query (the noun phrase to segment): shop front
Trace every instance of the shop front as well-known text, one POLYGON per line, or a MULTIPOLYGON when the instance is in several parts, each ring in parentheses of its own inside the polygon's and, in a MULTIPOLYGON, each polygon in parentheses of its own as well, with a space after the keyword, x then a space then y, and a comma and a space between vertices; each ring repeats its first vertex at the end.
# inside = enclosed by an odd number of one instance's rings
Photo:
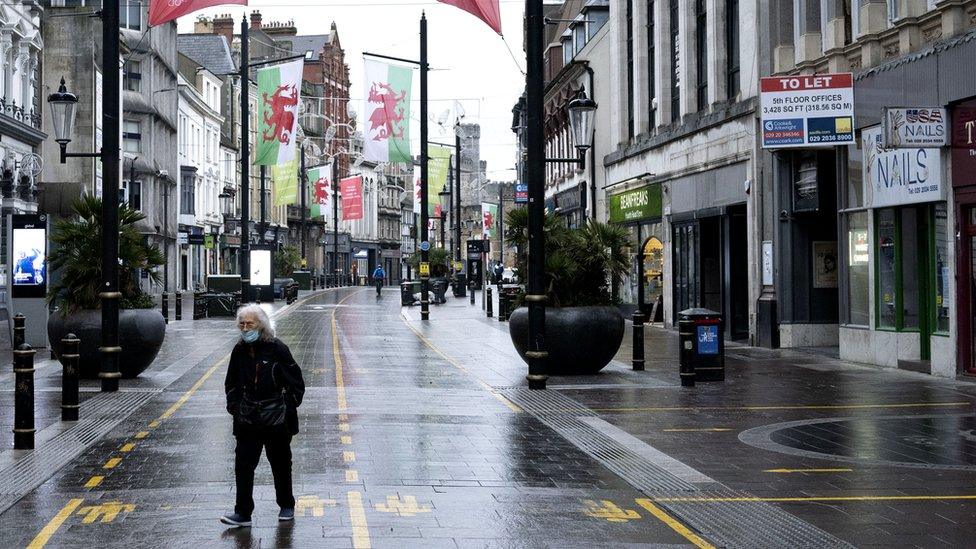
POLYGON ((583 225, 586 219, 586 184, 582 183, 578 186, 555 194, 553 198, 553 212, 564 219, 567 227, 572 228, 577 228, 583 225))
POLYGON ((628 314, 639 306, 648 319, 662 321, 663 300, 664 250, 662 220, 662 205, 661 184, 655 183, 608 196, 609 222, 623 227, 629 232, 629 244, 630 270, 615 290, 625 310, 628 314))
POLYGON ((957 220, 958 234, 955 247, 958 288, 956 299, 957 357, 958 371, 972 375, 976 374, 976 224, 976 99, 969 99, 954 106, 951 113, 952 126, 951 141, 952 182, 955 205, 953 212, 957 220))

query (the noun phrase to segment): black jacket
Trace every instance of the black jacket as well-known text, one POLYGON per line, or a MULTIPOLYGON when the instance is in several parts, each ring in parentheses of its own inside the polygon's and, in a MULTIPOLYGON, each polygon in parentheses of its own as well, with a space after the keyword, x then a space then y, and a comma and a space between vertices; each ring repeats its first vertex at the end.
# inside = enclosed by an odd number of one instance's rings
POLYGON ((305 385, 301 370, 294 359, 288 347, 278 339, 270 341, 260 341, 250 344, 240 341, 232 351, 225 380, 225 390, 227 401, 227 410, 234 418, 234 434, 238 436, 249 434, 249 429, 238 420, 241 399, 246 394, 251 400, 260 400, 272 398, 285 388, 288 407, 284 429, 291 435, 295 435, 299 432, 297 408, 301 405, 305 390, 305 385))

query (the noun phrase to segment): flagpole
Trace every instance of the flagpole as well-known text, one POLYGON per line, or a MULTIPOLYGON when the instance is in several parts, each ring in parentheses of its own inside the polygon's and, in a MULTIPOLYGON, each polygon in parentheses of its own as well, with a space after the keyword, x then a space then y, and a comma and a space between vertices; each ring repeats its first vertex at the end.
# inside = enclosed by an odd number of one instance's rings
POLYGON ((120 48, 119 25, 120 11, 119 2, 108 2, 102 6, 102 68, 104 96, 103 100, 101 161, 103 170, 101 215, 103 224, 101 232, 102 246, 102 286, 99 295, 101 307, 101 343, 99 350, 101 361, 99 376, 102 392, 118 392, 120 376, 119 359, 119 311, 121 295, 119 285, 118 263, 119 259, 119 227, 120 129, 121 122, 119 68, 120 48))
POLYGON ((249 216, 250 197, 249 184, 250 173, 249 82, 249 23, 246 14, 241 23, 240 86, 241 90, 240 104, 241 116, 240 146, 241 152, 241 239, 239 260, 241 281, 241 303, 249 302, 250 284, 249 276, 250 272, 249 261, 250 243, 249 216))
POLYGON ((301 256, 304 269, 307 269, 306 246, 307 218, 307 193, 306 158, 304 141, 301 147, 299 182, 301 197, 301 256))
POLYGON ((548 354, 545 339, 545 308, 546 304, 545 279, 544 191, 545 177, 545 146, 543 128, 543 97, 544 93, 543 72, 544 41, 543 0, 527 0, 525 5, 527 70, 526 79, 527 133, 526 162, 529 199, 528 208, 528 278, 525 299, 528 305, 528 349, 526 353, 528 368, 527 380, 530 389, 545 389, 547 380, 546 365, 548 354))
MULTIPOLYGON (((427 82, 428 70, 427 47, 427 20, 424 12, 422 12, 420 24, 420 118, 421 148, 420 152, 421 188, 421 262, 429 265, 429 249, 423 249, 429 247, 428 206, 428 196, 429 192, 428 183, 428 127, 427 82)), ((421 320, 429 320, 429 275, 421 277, 421 320)))
POLYGON ((338 175, 338 154, 332 156, 332 167, 331 165, 333 194, 332 197, 334 222, 333 233, 333 254, 331 264, 332 275, 335 276, 335 286, 339 287, 338 266, 338 175))

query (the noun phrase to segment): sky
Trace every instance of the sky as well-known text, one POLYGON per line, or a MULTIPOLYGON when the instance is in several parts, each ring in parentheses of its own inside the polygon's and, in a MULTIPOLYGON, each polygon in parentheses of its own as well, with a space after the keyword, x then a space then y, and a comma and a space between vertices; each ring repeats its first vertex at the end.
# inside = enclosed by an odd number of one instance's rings
MULTIPOLYGON (((363 109, 363 51, 410 59, 419 59, 419 21, 421 12, 426 12, 428 21, 429 93, 429 110, 433 119, 429 125, 431 141, 453 142, 452 126, 456 99, 465 113, 464 121, 481 123, 481 159, 487 161, 488 179, 507 181, 514 180, 515 136, 511 130, 512 108, 524 88, 523 70, 525 61, 522 39, 524 0, 500 0, 502 28, 508 44, 479 19, 457 8, 430 0, 251 0, 249 6, 220 6, 183 17, 178 22, 180 32, 192 32, 195 19, 200 14, 211 16, 230 12, 237 20, 252 10, 261 10, 264 22, 294 20, 300 34, 327 34, 334 20, 350 71, 351 88, 350 95, 361 122, 363 109), (447 127, 441 128, 436 122, 445 111, 449 111, 447 127)), ((413 154, 419 153, 419 76, 414 74, 411 135, 413 154)))

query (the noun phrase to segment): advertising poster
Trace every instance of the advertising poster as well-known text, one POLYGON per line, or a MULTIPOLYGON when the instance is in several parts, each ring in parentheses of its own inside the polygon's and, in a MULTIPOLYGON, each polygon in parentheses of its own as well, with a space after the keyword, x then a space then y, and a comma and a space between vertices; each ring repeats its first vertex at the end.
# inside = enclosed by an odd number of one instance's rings
POLYGON ((813 241, 813 288, 838 288, 838 274, 837 245, 836 241, 813 241))
POLYGON ((45 298, 47 287, 47 224, 45 215, 12 215, 11 273, 12 296, 16 298, 45 298))
POLYGON ((514 203, 528 203, 528 186, 526 183, 516 182, 515 185, 515 190, 514 203))
POLYGON ((272 253, 270 249, 252 249, 250 251, 250 284, 253 286, 272 286, 272 253))
POLYGON ((855 143, 853 122, 854 118, 853 74, 849 73, 805 75, 761 78, 762 140, 763 148, 785 148, 824 145, 835 146, 855 143))
POLYGON ((363 219, 363 206, 362 177, 356 176, 340 180, 340 187, 342 206, 342 215, 344 221, 363 219))

